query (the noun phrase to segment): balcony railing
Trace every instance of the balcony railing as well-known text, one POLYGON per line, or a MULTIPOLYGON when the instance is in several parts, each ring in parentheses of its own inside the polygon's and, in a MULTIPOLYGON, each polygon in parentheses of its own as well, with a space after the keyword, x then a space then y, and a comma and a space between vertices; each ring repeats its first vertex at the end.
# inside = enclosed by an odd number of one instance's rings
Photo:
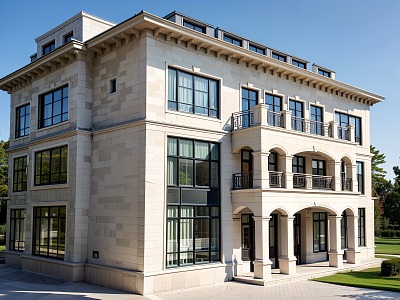
POLYGON ((270 188, 284 188, 285 186, 285 178, 283 172, 278 172, 272 171, 270 172, 269 173, 269 184, 270 188))
POLYGON ((341 187, 342 191, 351 191, 353 190, 352 186, 353 186, 352 178, 341 178, 341 187))
POLYGON ((248 189, 253 188, 253 172, 249 172, 247 173, 239 173, 233 174, 233 189, 248 189))
POLYGON ((293 176, 293 188, 306 189, 321 189, 332 190, 333 188, 333 178, 330 176, 322 176, 318 175, 304 174, 294 173, 293 176))
POLYGON ((293 174, 293 188, 297 188, 306 189, 307 187, 307 176, 306 174, 294 173, 293 174))
POLYGON ((348 140, 349 142, 350 138, 350 131, 348 127, 346 127, 338 126, 338 137, 339 139, 348 140))
POLYGON ((248 111, 233 113, 231 119, 232 126, 232 130, 234 130, 251 127, 252 126, 254 125, 254 115, 253 111, 248 110, 248 111))
POLYGON ((321 189, 332 190, 333 186, 333 180, 332 176, 326 176, 312 175, 312 188, 315 189, 321 189))
POLYGON ((302 132, 306 132, 307 131, 306 124, 306 119, 298 117, 292 116, 291 119, 291 128, 294 130, 302 132))
POLYGON ((281 113, 280 112, 276 112, 268 111, 268 125, 278 127, 282 127, 283 129, 284 125, 283 118, 281 113))
POLYGON ((309 132, 312 134, 332 137, 332 133, 331 126, 330 124, 312 120, 310 120, 309 125, 309 132))

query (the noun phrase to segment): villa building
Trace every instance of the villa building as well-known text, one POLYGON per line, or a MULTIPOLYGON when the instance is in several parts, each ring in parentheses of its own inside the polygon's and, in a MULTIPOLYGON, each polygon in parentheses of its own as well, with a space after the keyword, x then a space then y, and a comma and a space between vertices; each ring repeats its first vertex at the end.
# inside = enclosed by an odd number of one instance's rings
POLYGON ((253 272, 255 278, 269 280, 274 269, 283 274, 295 275, 297 265, 328 261, 330 266, 340 270, 344 262, 357 265, 374 256, 374 207, 371 195, 370 106, 383 101, 383 97, 336 80, 334 71, 175 12, 161 18, 143 11, 123 22, 115 24, 82 12, 37 38, 37 49, 29 64, 0 79, 0 88, 11 95, 9 166, 9 190, 6 262, 34 272, 145 294, 224 282, 244 273, 253 272))

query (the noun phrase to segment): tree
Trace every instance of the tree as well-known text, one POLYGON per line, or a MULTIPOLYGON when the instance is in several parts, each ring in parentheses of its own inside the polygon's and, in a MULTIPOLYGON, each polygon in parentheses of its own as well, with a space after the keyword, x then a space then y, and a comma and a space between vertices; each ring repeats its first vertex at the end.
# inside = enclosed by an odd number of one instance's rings
POLYGON ((6 151, 9 145, 9 141, 6 141, 0 140, 0 197, 7 197, 8 195, 8 157, 6 151))
POLYGON ((399 166, 394 166, 393 169, 395 176, 394 181, 394 185, 396 188, 400 188, 400 170, 399 166))
POLYGON ((391 192, 386 196, 385 203, 385 216, 389 219, 391 224, 397 224, 397 226, 400 222, 400 189, 391 192))
POLYGON ((377 196, 376 197, 380 196, 383 188, 384 190, 387 186, 388 182, 385 178, 386 173, 388 173, 380 166, 386 162, 385 158, 387 157, 373 146, 371 144, 370 148, 370 151, 373 156, 371 162, 371 168, 372 186, 372 190, 373 196, 377 196))

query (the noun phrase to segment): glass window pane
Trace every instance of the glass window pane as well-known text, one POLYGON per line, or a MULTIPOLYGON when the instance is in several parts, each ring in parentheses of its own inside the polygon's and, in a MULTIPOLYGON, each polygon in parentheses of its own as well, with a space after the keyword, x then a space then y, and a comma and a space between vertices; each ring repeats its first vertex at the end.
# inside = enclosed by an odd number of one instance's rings
POLYGON ((195 219, 195 249, 198 250, 208 250, 210 247, 210 243, 209 236, 210 238, 209 223, 209 219, 195 219))
POLYGON ((189 140, 180 139, 179 142, 179 154, 180 156, 193 157, 193 141, 189 140))
POLYGON ((210 172, 209 167, 209 162, 207 161, 195 161, 196 169, 196 186, 209 186, 209 176, 210 172))
POLYGON ((193 219, 181 219, 180 222, 180 250, 181 252, 186 251, 193 251, 193 237, 194 239, 193 232, 193 219))
POLYGON ((195 158, 206 159, 210 158, 209 157, 209 143, 205 142, 203 142, 195 141, 195 158))
POLYGON ((193 175, 193 160, 185 159, 180 159, 179 162, 179 185, 192 185, 194 184, 193 175))
POLYGON ((167 141, 167 154, 170 155, 177 155, 177 143, 178 143, 176 138, 171 138, 169 137, 167 141))

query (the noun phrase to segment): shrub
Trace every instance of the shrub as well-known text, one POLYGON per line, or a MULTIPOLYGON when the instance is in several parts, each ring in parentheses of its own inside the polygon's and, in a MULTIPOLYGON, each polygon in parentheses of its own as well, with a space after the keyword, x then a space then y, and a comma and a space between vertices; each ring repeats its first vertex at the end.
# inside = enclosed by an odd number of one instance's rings
POLYGON ((2 224, 4 225, 0 225, 0 235, 3 235, 3 237, 6 233, 6 224, 2 224))
POLYGON ((377 230, 376 232, 377 236, 381 237, 396 238, 400 238, 400 230, 390 229, 384 229, 382 230, 377 230))
POLYGON ((395 258, 393 259, 387 260, 382 262, 381 265, 381 275, 384 276, 390 277, 391 276, 395 276, 400 274, 400 258, 395 258))

